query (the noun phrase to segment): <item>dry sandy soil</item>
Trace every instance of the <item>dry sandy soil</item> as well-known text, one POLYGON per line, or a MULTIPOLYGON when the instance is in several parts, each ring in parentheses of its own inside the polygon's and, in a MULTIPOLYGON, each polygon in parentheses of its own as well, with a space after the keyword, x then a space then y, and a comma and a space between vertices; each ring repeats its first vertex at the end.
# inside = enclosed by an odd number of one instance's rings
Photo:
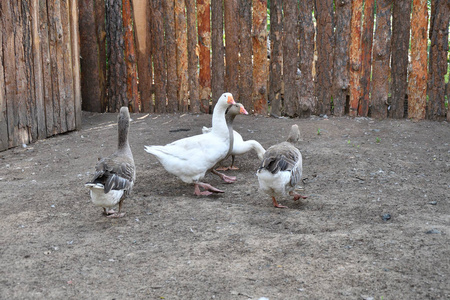
POLYGON ((298 144, 304 158, 303 193, 308 199, 296 202, 288 198, 279 200, 289 209, 276 209, 268 196, 259 193, 256 171, 259 162, 254 152, 236 158, 239 171, 228 171, 239 178, 235 184, 223 184, 217 176, 208 174, 204 181, 224 190, 225 194, 197 197, 193 195, 193 188, 165 171, 156 159, 143 150, 144 145, 163 144, 202 132, 200 127, 211 124, 210 115, 133 115, 130 140, 137 168, 137 180, 132 196, 124 201, 125 217, 118 219, 104 218, 101 208, 93 207, 84 184, 92 176, 97 157, 112 154, 117 142, 116 115, 83 113, 83 130, 40 141, 25 148, 12 149, 0 153, 0 299, 258 299, 262 297, 272 299, 450 299, 450 125, 446 122, 413 122, 409 120, 384 120, 340 118, 278 119, 250 116, 237 116, 234 127, 244 138, 257 140, 266 148, 285 139, 291 124, 298 123, 304 139, 298 144))

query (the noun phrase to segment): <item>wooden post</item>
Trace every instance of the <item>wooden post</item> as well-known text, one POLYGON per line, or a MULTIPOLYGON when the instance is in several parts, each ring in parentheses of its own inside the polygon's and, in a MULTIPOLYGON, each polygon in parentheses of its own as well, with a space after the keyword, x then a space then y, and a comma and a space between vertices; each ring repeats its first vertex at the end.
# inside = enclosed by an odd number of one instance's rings
POLYGON ((253 0, 253 16, 252 20, 253 24, 253 98, 253 105, 254 113, 258 114, 267 115, 268 110, 267 97, 267 81, 268 75, 267 48, 267 1, 261 0, 253 0))
POLYGON ((248 108, 252 107, 253 74, 252 61, 252 38, 251 40, 252 22, 251 1, 245 0, 240 0, 239 5, 239 15, 240 49, 240 60, 239 64, 240 68, 239 93, 239 102, 248 108))
POLYGON ((411 67, 409 75, 408 86, 409 91, 408 95, 408 118, 419 119, 424 119, 426 111, 427 72, 427 32, 428 18, 427 0, 413 0, 413 7, 411 27, 411 67))
POLYGON ((408 50, 409 46, 410 30, 410 24, 411 0, 396 0, 393 5, 392 44, 391 68, 392 82, 392 91, 391 106, 389 116, 393 118, 403 118, 404 114, 404 107, 407 85, 408 50))
POLYGON ((125 48, 124 57, 125 55, 126 70, 127 94, 128 106, 132 112, 139 112, 139 101, 138 96, 137 77, 136 54, 134 42, 133 25, 132 13, 131 4, 130 0, 122 0, 122 13, 124 36, 125 48))
POLYGON ((317 97, 318 101, 317 113, 330 115, 331 111, 332 82, 333 50, 333 1, 331 0, 316 0, 316 9, 317 31, 316 41, 318 56, 316 67, 315 93, 317 97))
POLYGON ((98 49, 98 54, 99 76, 98 80, 99 82, 100 96, 99 101, 101 102, 102 112, 106 111, 108 105, 107 92, 107 60, 106 37, 106 9, 105 0, 99 1, 94 1, 94 10, 96 25, 96 34, 98 49))
POLYGON ((152 89, 152 77, 151 52, 151 18, 148 17, 152 14, 151 13, 149 1, 133 0, 133 13, 136 48, 137 50, 137 69, 139 77, 139 82, 138 89, 140 93, 140 107, 142 112, 153 112, 152 89))
MULTIPOLYGON (((5 93, 5 80, 3 63, 0 63, 0 151, 8 149, 8 129, 7 108, 7 101, 5 93)), ((3 62, 3 36, 4 26, 3 21, 0 25, 0 62, 3 62)), ((3 9, 3 5, 0 4, 0 8, 3 9)))
POLYGON ((428 89, 428 99, 429 97, 427 115, 428 119, 439 120, 443 120, 445 113, 445 82, 444 77, 447 72, 448 43, 450 8, 450 1, 432 1, 431 17, 430 24, 430 36, 431 44, 429 58, 428 89))
POLYGON ((188 63, 189 85, 190 111, 194 113, 200 113, 199 88, 199 75, 197 69, 198 63, 197 40, 196 17, 196 4, 195 0, 186 0, 187 24, 188 56, 188 63))
POLYGON ((352 3, 351 34, 351 41, 349 53, 350 53, 350 91, 349 114, 351 116, 356 116, 358 108, 359 101, 362 94, 362 88, 360 84, 361 72, 362 57, 361 40, 361 28, 363 0, 353 0, 352 3))
POLYGON ((74 103, 75 125, 75 130, 80 130, 82 126, 82 105, 81 92, 80 61, 79 63, 80 51, 79 47, 80 41, 79 35, 78 4, 78 0, 70 0, 70 28, 72 55, 71 54, 72 60, 73 84, 74 103))
POLYGON ((377 18, 373 48, 373 64, 371 104, 371 117, 378 119, 385 119, 387 115, 389 87, 390 67, 389 67, 391 48, 391 14, 392 0, 377 0, 377 10, 376 14, 377 18))
POLYGON ((336 116, 343 116, 345 113, 345 109, 347 97, 349 90, 349 61, 350 31, 350 22, 352 13, 351 10, 351 0, 336 1, 336 10, 335 14, 336 18, 335 43, 335 48, 334 65, 333 69, 334 73, 333 80, 333 114, 336 116))
POLYGON ((314 42, 315 30, 312 18, 312 12, 313 6, 310 0, 300 0, 299 7, 299 20, 300 24, 299 29, 299 42, 300 46, 299 50, 300 66, 300 73, 299 80, 300 84, 299 89, 299 109, 298 114, 300 117, 309 115, 316 110, 317 100, 314 95, 313 72, 314 50, 314 42), (307 111, 303 111, 305 107, 309 107, 307 111))
POLYGON ((282 0, 270 0, 270 51, 269 78, 269 87, 268 100, 270 101, 271 107, 270 114, 274 117, 280 117, 282 108, 281 106, 282 88, 281 70, 283 65, 282 40, 282 0))
POLYGON ((211 43, 210 8, 210 0, 197 0, 197 8, 198 30, 199 59, 200 64, 199 77, 199 89, 200 105, 201 111, 205 113, 209 113, 209 103, 211 95, 211 74, 210 55, 211 43))
POLYGON ((160 113, 166 113, 166 85, 167 77, 165 53, 166 49, 165 47, 164 34, 163 12, 162 1, 166 0, 151 0, 152 28, 152 48, 154 72, 155 94, 155 112, 160 113))
POLYGON ((224 3, 225 29, 225 52, 226 62, 225 67, 226 71, 225 80, 226 91, 232 93, 234 97, 237 101, 240 101, 239 94, 238 84, 239 78, 239 33, 239 23, 237 20, 237 16, 239 16, 238 7, 238 0, 225 0, 224 3))
POLYGON ((298 45, 297 41, 298 31, 298 17, 297 0, 282 0, 284 13, 283 24, 283 37, 282 41, 283 51, 283 71, 284 93, 284 111, 287 116, 294 117, 297 115, 297 92, 298 88, 296 83, 296 79, 298 56, 298 45))
POLYGON ((185 4, 184 0, 175 0, 175 8, 176 44, 177 75, 178 87, 178 108, 180 112, 187 112, 188 110, 189 83, 188 78, 188 64, 187 41, 187 29, 185 8, 185 4))
POLYGON ((214 107, 218 99, 224 91, 224 79, 225 74, 224 55, 223 32, 223 0, 211 0, 212 36, 212 76, 211 80, 212 90, 212 102, 214 107))
POLYGON ((166 51, 167 81, 167 100, 168 104, 167 108, 167 112, 173 113, 178 111, 178 103, 177 88, 178 90, 176 51, 177 51, 176 46, 175 23, 174 4, 175 6, 174 0, 163 0, 164 16, 165 21, 164 24, 165 31, 166 51))
POLYGON ((362 93, 359 104, 358 109, 358 116, 366 116, 368 115, 370 96, 370 92, 372 56, 373 29, 374 25, 374 0, 365 0, 364 9, 364 21, 362 35, 362 42, 361 83, 362 93))

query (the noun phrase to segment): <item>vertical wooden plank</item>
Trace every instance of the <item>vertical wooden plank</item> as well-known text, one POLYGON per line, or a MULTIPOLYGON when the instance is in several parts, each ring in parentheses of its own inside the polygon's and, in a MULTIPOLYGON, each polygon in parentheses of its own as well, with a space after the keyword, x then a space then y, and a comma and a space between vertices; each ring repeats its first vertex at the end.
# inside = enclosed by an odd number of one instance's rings
POLYGON ((281 91, 282 87, 281 70, 283 64, 282 43, 282 0, 270 0, 270 46, 271 50, 269 68, 269 87, 268 100, 270 101, 271 107, 270 115, 274 117, 281 117, 281 91))
POLYGON ((333 0, 316 0, 316 13, 317 27, 316 46, 318 54, 318 58, 316 66, 316 70, 315 93, 318 100, 317 113, 322 114, 331 114, 331 108, 332 83, 333 49, 333 0))
MULTIPOLYGON (((3 21, 0 25, 0 83, 0 151, 8 149, 8 129, 7 110, 7 106, 5 92, 5 80, 3 62, 3 30, 4 32, 3 21)), ((1 10, 4 6, 0 6, 1 10)))
POLYGON ((184 0, 175 0, 175 15, 176 37, 176 56, 177 64, 178 98, 178 108, 180 112, 187 112, 188 110, 189 83, 188 78, 188 65, 187 42, 187 31, 185 3, 184 0))
POLYGON ((53 95, 52 74, 52 67, 50 53, 50 41, 48 16, 46 0, 39 0, 39 35, 41 38, 42 68, 43 70, 43 86, 44 98, 43 98, 45 110, 46 136, 50 136, 56 133, 54 119, 53 95))
POLYGON ((12 0, 7 1, 0 1, 2 16, 1 20, 2 22, 2 39, 3 61, 5 83, 5 88, 6 108, 7 106, 6 114, 8 138, 8 148, 15 147, 18 134, 16 115, 17 107, 16 97, 17 97, 15 85, 16 85, 16 74, 14 41, 15 37, 13 11, 12 0))
POLYGON ((371 117, 378 119, 385 119, 387 115, 389 88, 390 66, 389 67, 391 48, 391 16, 392 0, 377 0, 376 25, 373 48, 373 66, 372 83, 371 106, 371 117))
POLYGON ((94 9, 96 28, 96 33, 98 49, 98 54, 99 76, 98 80, 99 82, 100 96, 99 100, 102 104, 101 103, 102 112, 106 111, 108 105, 107 92, 107 60, 106 37, 106 9, 105 0, 94 0, 94 9))
POLYGON ((165 45, 164 36, 163 9, 162 4, 162 0, 151 0, 152 22, 152 48, 154 72, 155 96, 155 112, 162 113, 166 113, 166 86, 167 76, 165 54, 166 49, 165 45))
POLYGON ((395 0, 393 6, 392 43, 393 47, 392 49, 391 64, 392 86, 392 95, 389 116, 395 118, 403 118, 404 114, 404 106, 407 84, 407 77, 408 57, 410 30, 410 24, 411 0, 395 0))
POLYGON ((225 81, 226 91, 232 93, 235 99, 239 101, 239 89, 238 85, 239 79, 239 23, 236 18, 239 14, 238 7, 238 0, 225 0, 224 3, 225 29, 225 55, 226 59, 225 70, 226 70, 225 81))
POLYGON ((126 69, 127 94, 128 104, 130 111, 135 112, 139 112, 138 90, 137 85, 137 67, 136 62, 137 62, 134 42, 133 25, 132 13, 131 4, 130 0, 122 0, 122 15, 124 35, 125 50, 124 55, 125 59, 126 69))
POLYGON ((424 119, 426 111, 427 72, 427 33, 428 17, 427 0, 413 0, 413 7, 411 27, 411 67, 408 80, 408 118, 419 119, 424 119))
POLYGON ((214 107, 218 99, 224 91, 225 70, 224 59, 223 27, 223 0, 211 0, 212 36, 212 76, 211 80, 212 90, 212 102, 214 107))
POLYGON ((296 84, 296 77, 298 57, 298 45, 297 41, 298 29, 297 24, 298 13, 296 0, 282 0, 284 14, 283 23, 283 38, 282 42, 283 50, 283 70, 284 92, 284 111, 287 116, 292 117, 297 116, 297 92, 298 88, 296 84))
POLYGON ((336 116, 343 116, 345 112, 346 101, 349 88, 349 58, 350 32, 351 8, 351 0, 336 1, 336 10, 335 14, 336 18, 335 43, 335 53, 333 71, 334 71, 333 82, 333 114, 336 116))
POLYGON ((177 72, 176 49, 175 20, 174 9, 174 0, 167 0, 163 2, 164 14, 164 20, 165 18, 164 26, 165 30, 166 50, 167 81, 167 97, 168 101, 167 112, 172 113, 178 111, 178 107, 177 90, 178 86, 177 79, 177 72))
POLYGON ((372 56, 373 33, 374 21, 374 0, 365 0, 364 9, 364 19, 362 35, 362 54, 361 83, 362 93, 360 101, 358 108, 358 116, 366 116, 368 115, 370 96, 370 92, 372 56))
POLYGON ((73 87, 74 106, 75 126, 75 130, 80 130, 82 125, 81 100, 81 88, 80 65, 80 59, 79 61, 80 53, 79 44, 78 17, 78 0, 70 0, 69 6, 70 26, 70 33, 71 39, 70 39, 72 54, 72 65, 73 87))
POLYGON ((39 28, 40 21, 39 10, 39 0, 31 0, 31 8, 32 36, 33 58, 33 62, 35 82, 35 95, 36 103, 35 101, 36 110, 37 132, 37 139, 43 139, 47 137, 47 134, 45 120, 44 97, 44 90, 43 71, 41 49, 41 42, 39 28))
POLYGON ((267 96, 268 63, 267 60, 267 1, 261 0, 253 0, 253 19, 252 17, 253 24, 253 94, 252 98, 254 113, 259 114, 266 115, 268 111, 267 96))
POLYGON ((197 68, 198 64, 197 41, 196 16, 196 4, 195 0, 186 0, 187 24, 187 39, 188 43, 187 47, 188 51, 188 64, 189 86, 190 111, 194 113, 199 113, 200 111, 199 91, 198 70, 197 68))
POLYGON ((199 77, 199 92, 201 111, 205 113, 209 113, 209 102, 211 95, 211 71, 210 60, 211 39, 210 16, 210 0, 197 0, 197 8, 198 30, 199 59, 200 64, 199 77))
POLYGON ((428 88, 428 103, 427 118, 435 120, 443 120, 445 116, 445 76, 448 66, 447 62, 449 45, 448 47, 449 22, 450 16, 450 2, 442 0, 434 0, 432 3, 432 10, 430 26, 430 39, 431 41, 429 59, 428 88))
POLYGON ((299 29, 299 41, 300 47, 299 52, 300 62, 299 66, 300 70, 299 83, 300 81, 299 92, 299 105, 302 109, 298 111, 298 116, 307 116, 316 110, 317 100, 314 95, 313 72, 314 49, 315 30, 312 17, 313 4, 308 0, 300 0, 299 7, 299 20, 300 24, 299 29), (306 111, 302 110, 306 107, 310 108, 306 111))
POLYGON ((139 83, 138 88, 140 95, 140 109, 144 112, 153 112, 152 91, 152 77, 151 54, 151 37, 150 22, 151 18, 149 18, 150 14, 150 6, 149 1, 133 0, 133 15, 135 30, 135 38, 137 53, 137 66, 139 78, 139 83))
POLYGON ((245 0, 240 0, 238 5, 239 7, 239 22, 240 30, 239 28, 240 44, 240 60, 239 64, 240 68, 240 78, 238 87, 239 89, 239 102, 243 104, 246 107, 250 108, 252 103, 253 78, 252 57, 253 52, 251 35, 252 27, 252 22, 251 1, 245 0))
POLYGON ((362 88, 360 84, 361 72, 362 55, 361 42, 361 26, 362 18, 363 0, 353 0, 352 3, 351 31, 351 40, 349 54, 350 52, 350 91, 349 114, 351 116, 356 116, 358 108, 359 101, 362 94, 362 88))

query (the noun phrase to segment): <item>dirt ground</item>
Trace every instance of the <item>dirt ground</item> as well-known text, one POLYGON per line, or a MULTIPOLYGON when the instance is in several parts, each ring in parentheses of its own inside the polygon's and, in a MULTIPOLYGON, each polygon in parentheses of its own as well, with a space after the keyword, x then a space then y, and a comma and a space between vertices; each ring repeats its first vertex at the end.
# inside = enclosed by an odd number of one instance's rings
POLYGON ((104 218, 101 209, 92 204, 84 184, 92 176, 97 157, 113 153, 117 142, 116 114, 83 113, 83 129, 23 147, 0 152, 0 254, 0 299, 258 299, 262 297, 272 299, 450 299, 450 125, 446 122, 339 118, 279 119, 250 116, 237 116, 234 127, 244 138, 257 140, 266 148, 286 139, 290 125, 299 124, 303 140, 297 144, 303 155, 303 193, 308 199, 296 202, 288 198, 279 200, 289 209, 276 209, 268 196, 259 193, 256 172, 259 161, 254 152, 235 158, 240 170, 227 172, 239 178, 235 184, 225 184, 216 176, 208 173, 204 181, 224 190, 225 194, 197 197, 193 195, 193 187, 168 174, 154 157, 144 151, 144 145, 163 144, 200 133, 203 125, 211 126, 211 115, 156 115, 134 114, 130 134, 130 142, 136 163, 137 179, 132 196, 124 201, 125 218, 117 219, 104 218))

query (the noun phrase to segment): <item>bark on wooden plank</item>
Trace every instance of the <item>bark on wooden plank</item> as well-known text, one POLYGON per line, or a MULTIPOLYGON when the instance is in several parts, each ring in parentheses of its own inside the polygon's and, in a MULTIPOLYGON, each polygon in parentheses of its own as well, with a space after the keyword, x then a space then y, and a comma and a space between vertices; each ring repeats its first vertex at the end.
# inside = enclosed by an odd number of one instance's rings
POLYGON ((105 107, 102 107, 101 96, 101 91, 99 79, 100 67, 99 62, 100 60, 98 48, 97 29, 94 11, 94 1, 90 0, 79 0, 79 15, 80 53, 80 62, 82 71, 81 78, 81 89, 83 100, 82 107, 84 111, 99 112, 104 112, 105 107))
POLYGON ((163 13, 162 0, 151 1, 152 21, 152 48, 154 72, 155 94, 155 112, 162 113, 166 113, 166 89, 167 75, 165 53, 166 50, 164 38, 164 32, 163 13))
POLYGON ((364 11, 364 19, 362 35, 362 56, 361 83, 362 93, 358 109, 358 116, 367 116, 369 110, 370 94, 372 55, 373 34, 374 20, 374 0, 365 0, 364 11))
POLYGON ((168 103, 167 108, 167 112, 173 113, 178 111, 178 105, 177 90, 178 86, 177 73, 176 48, 175 20, 174 9, 174 0, 167 0, 163 2, 164 14, 165 23, 164 21, 165 34, 166 52, 167 80, 167 101, 168 103))
POLYGON ((196 16, 196 4, 195 0, 186 0, 187 24, 187 37, 188 43, 187 47, 188 51, 188 64, 189 86, 190 112, 195 113, 200 113, 199 89, 198 68, 197 70, 198 62, 197 39, 196 16))
POLYGON ((106 9, 105 0, 95 0, 94 3, 94 9, 96 25, 96 33, 98 49, 99 78, 97 79, 99 83, 100 95, 99 99, 98 99, 101 103, 102 112, 106 111, 108 105, 107 90, 107 68, 106 64, 107 60, 106 39, 106 24, 105 20, 106 16, 106 9))
POLYGON ((333 79, 333 114, 336 116, 343 116, 345 112, 346 101, 349 90, 349 56, 350 36, 351 4, 351 0, 336 1, 336 10, 335 14, 336 18, 335 43, 335 53, 333 70, 334 74, 333 79))
POLYGON ((43 99, 45 110, 46 135, 50 136, 55 134, 53 101, 52 68, 50 53, 50 41, 49 28, 47 8, 46 0, 39 0, 39 35, 41 38, 41 51, 42 57, 43 79, 43 83, 44 97, 43 99))
POLYGON ((175 0, 175 10, 176 42, 177 46, 176 47, 177 72, 178 90, 177 98, 178 100, 178 108, 180 112, 188 112, 189 83, 188 79, 188 64, 187 41, 187 28, 186 19, 185 4, 184 0, 175 0))
POLYGON ((281 78, 283 64, 282 41, 282 0, 270 0, 270 54, 269 77, 269 88, 268 99, 271 105, 270 115, 276 117, 280 117, 282 106, 281 100, 282 76, 281 78))
POLYGON ((411 29, 411 67, 408 80, 408 118, 419 119, 417 120, 424 119, 426 114, 426 102, 427 80, 427 32, 428 18, 427 0, 414 0, 413 5, 411 29))
POLYGON ((252 103, 253 79, 252 56, 253 49, 252 48, 252 38, 251 40, 252 22, 251 1, 245 0, 239 0, 239 18, 240 54, 240 59, 239 64, 240 68, 239 95, 239 102, 243 104, 245 107, 250 108, 252 103))
POLYGON ((16 138, 18 135, 17 130, 16 110, 17 112, 16 89, 16 74, 14 41, 15 37, 15 27, 13 15, 13 0, 0 2, 2 14, 2 41, 3 59, 6 106, 7 107, 6 114, 8 138, 8 148, 14 147, 16 144, 16 138))
POLYGON ((235 18, 239 15, 238 6, 238 0, 228 0, 224 2, 225 30, 225 50, 226 64, 225 66, 226 70, 225 81, 226 91, 232 93, 236 101, 240 101, 239 94, 239 89, 238 85, 239 79, 239 34, 238 36, 239 28, 239 24, 235 18))
POLYGON ((298 17, 297 0, 283 0, 282 2, 284 11, 283 26, 283 38, 282 42, 283 48, 283 70, 284 92, 284 113, 291 118, 297 116, 297 92, 298 88, 296 83, 296 79, 298 56, 298 45, 297 41, 298 31, 297 19, 298 17))
POLYGON ((267 95, 268 62, 267 59, 267 38, 268 34, 267 29, 267 1, 259 0, 253 0, 253 16, 252 20, 253 28, 253 93, 252 100, 254 113, 257 114, 267 115, 268 110, 267 95))
POLYGON ((211 71, 210 60, 211 39, 210 16, 210 0, 197 0, 197 9, 198 31, 199 59, 200 64, 199 77, 199 95, 200 99, 201 111, 205 113, 209 113, 209 103, 211 95, 211 71))
POLYGON ((39 26, 40 22, 39 17, 39 0, 32 0, 31 4, 32 40, 33 54, 33 62, 35 82, 36 116, 35 116, 37 123, 37 138, 42 139, 47 137, 46 127, 45 120, 44 97, 44 92, 43 71, 41 51, 41 41, 39 33, 39 26))
POLYGON ((445 75, 448 69, 447 59, 448 55, 448 37, 449 31, 450 7, 450 1, 436 0, 432 2, 432 11, 430 23, 430 38, 431 42, 429 58, 428 89, 428 103, 427 118, 434 120, 444 120, 446 110, 445 107, 445 75))
POLYGON ((62 43, 63 59, 64 90, 65 97, 65 115, 67 127, 67 131, 75 130, 75 112, 73 82, 72 52, 71 43, 70 25, 69 2, 71 0, 60 0, 60 10, 62 30, 62 35, 61 39, 62 43))
POLYGON ((81 87, 80 68, 79 59, 80 55, 79 44, 78 17, 78 0, 70 0, 70 21, 71 39, 72 61, 73 83, 74 106, 75 124, 75 129, 80 130, 82 125, 81 100, 81 87))
POLYGON ((224 58, 223 27, 223 0, 211 0, 212 36, 212 76, 211 80, 212 92, 212 107, 214 107, 217 101, 224 91, 224 86, 225 71, 224 58))
POLYGON ((392 87, 392 95, 389 116, 393 118, 403 118, 404 114, 404 106, 407 84, 408 53, 410 33, 410 22, 411 0, 399 0, 394 2, 393 8, 392 41, 393 49, 392 47, 391 65, 392 87))
MULTIPOLYGON (((8 126, 7 111, 7 107, 5 91, 5 80, 3 62, 3 32, 4 28, 2 23, 0 23, 0 63, 0 79, 0 151, 8 149, 8 126)), ((1 5, 0 7, 2 10, 3 8, 1 5)))
POLYGON ((317 32, 316 41, 318 56, 316 67, 316 80, 315 93, 318 100, 317 113, 330 115, 331 111, 332 82, 333 50, 333 0, 315 0, 316 8, 317 32))
POLYGON ((151 54, 151 39, 150 22, 151 18, 149 18, 150 14, 150 6, 149 1, 133 0, 133 15, 136 47, 137 69, 139 80, 138 90, 140 95, 140 110, 143 112, 153 112, 152 93, 152 77, 151 54))
POLYGON ((361 73, 362 56, 361 41, 361 26, 362 18, 363 0, 353 0, 352 3, 351 32, 351 40, 349 54, 350 52, 350 91, 349 114, 351 116, 356 116, 358 111, 358 106, 362 92, 362 88, 360 83, 361 73))
POLYGON ((313 8, 309 0, 300 0, 299 7, 299 20, 300 24, 299 29, 299 35, 300 39, 299 42, 300 46, 299 53, 300 62, 299 66, 300 70, 299 83, 300 81, 299 94, 299 108, 298 115, 301 117, 306 117, 316 110, 316 104, 317 100, 314 95, 313 67, 314 55, 314 42, 315 30, 312 18, 312 10, 313 8), (307 111, 302 110, 306 107, 308 107, 307 111))
POLYGON ((107 38, 108 76, 108 80, 107 84, 108 88, 108 110, 111 112, 118 112, 121 106, 128 106, 126 94, 126 68, 124 58, 124 47, 123 26, 121 10, 122 9, 120 0, 106 0, 106 26, 107 38))
POLYGON ((377 0, 376 25, 373 48, 373 66, 372 83, 371 106, 371 117, 378 119, 385 119, 387 115, 389 88, 390 68, 389 66, 391 49, 391 16, 392 0, 377 0))
POLYGON ((124 54, 126 67, 127 96, 128 102, 128 106, 132 112, 139 112, 138 86, 137 85, 137 63, 135 46, 134 42, 133 25, 134 19, 133 21, 132 15, 131 0, 122 0, 122 13, 124 36, 125 50, 124 54))

